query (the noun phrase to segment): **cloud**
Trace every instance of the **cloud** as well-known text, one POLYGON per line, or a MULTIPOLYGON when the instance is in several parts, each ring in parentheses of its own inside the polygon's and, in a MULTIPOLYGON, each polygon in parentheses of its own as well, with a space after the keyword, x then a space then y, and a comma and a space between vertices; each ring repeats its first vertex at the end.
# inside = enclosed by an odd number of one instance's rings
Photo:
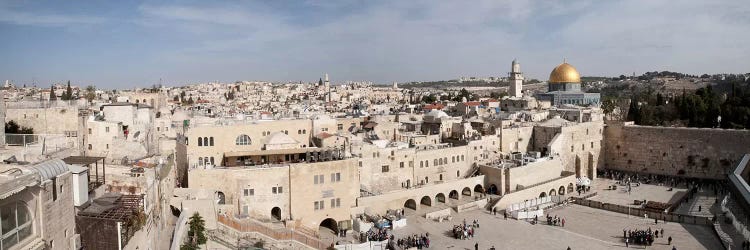
POLYGON ((105 21, 105 19, 101 17, 91 16, 71 15, 57 14, 48 14, 28 12, 19 11, 0 8, 0 22, 3 22, 17 25, 40 26, 55 27, 75 25, 97 24, 105 21))

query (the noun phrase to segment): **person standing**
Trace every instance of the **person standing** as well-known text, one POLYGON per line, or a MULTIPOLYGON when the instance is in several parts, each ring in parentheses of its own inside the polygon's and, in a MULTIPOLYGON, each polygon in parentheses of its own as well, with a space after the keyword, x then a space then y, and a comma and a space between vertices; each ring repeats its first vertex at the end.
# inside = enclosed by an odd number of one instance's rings
POLYGON ((478 243, 475 243, 474 247, 475 245, 475 250, 478 250, 478 243))
POLYGON ((626 248, 630 247, 629 246, 629 240, 630 239, 626 238, 625 239, 626 248))
POLYGON ((565 221, 564 217, 561 221, 561 226, 564 227, 565 225, 565 221))
POLYGON ((668 238, 668 245, 671 245, 672 238, 670 235, 668 238))

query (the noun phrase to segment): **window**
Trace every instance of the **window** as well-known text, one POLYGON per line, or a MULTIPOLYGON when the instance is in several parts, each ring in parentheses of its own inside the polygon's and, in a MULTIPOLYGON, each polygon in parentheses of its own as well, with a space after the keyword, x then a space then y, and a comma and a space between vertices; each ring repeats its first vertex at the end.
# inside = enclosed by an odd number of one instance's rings
POLYGON ((198 137, 198 146, 200 146, 198 147, 203 146, 203 142, 201 137, 198 137))
POLYGON ((277 187, 272 187, 272 193, 275 194, 277 193, 277 187))
POLYGON ((571 152, 574 152, 574 146, 571 146, 570 149, 571 152))
POLYGON ((316 201, 314 203, 314 210, 319 210, 320 208, 319 207, 319 203, 320 202, 316 201))
POLYGON ((404 168, 404 162, 400 162, 400 164, 399 162, 400 168, 404 168))
POLYGON ((244 189, 243 192, 244 196, 254 196, 254 189, 244 189))
POLYGON ((88 150, 92 150, 92 144, 88 144, 88 150))
POLYGON ((215 165, 214 157, 210 157, 210 163, 211 165, 215 165))
POLYGON ((302 131, 300 130, 298 130, 298 134, 302 134, 302 131))
POLYGON ((434 159, 434 164, 432 165, 436 166, 440 165, 438 164, 438 160, 436 159, 434 159))
POLYGON ((591 147, 593 150, 594 146, 594 142, 591 142, 591 147))
POLYGON ((343 130, 343 124, 337 124, 337 129, 339 130, 343 130))
POLYGON ((420 168, 423 168, 424 166, 424 162, 422 161, 420 161, 420 168))
POLYGON ((319 201, 319 205, 321 210, 324 209, 325 205, 324 207, 324 201, 319 201))
POLYGON ((336 173, 335 177, 336 176, 335 180, 336 178, 336 182, 340 182, 341 180, 341 175, 340 173, 336 173))
POLYGON ((105 144, 107 150, 108 148, 109 150, 109 145, 107 144, 105 144))
POLYGON ((214 137, 210 137, 209 140, 210 138, 210 145, 209 143, 210 146, 214 146, 214 137))
POLYGON ((199 165, 203 165, 203 157, 199 157, 198 159, 198 163, 199 165))
POLYGON ((319 177, 320 176, 316 175, 314 177, 314 184, 318 184, 319 182, 319 177))
POLYGON ((29 213, 26 207, 21 203, 11 203, 0 207, 0 223, 2 226, 2 249, 8 249, 32 235, 33 228, 29 213))
POLYGON ((306 130, 304 128, 302 131, 302 134, 306 134, 306 130))
POLYGON ((319 175, 319 180, 320 184, 324 184, 324 175, 320 174, 322 175, 319 175))
POLYGON ((109 133, 110 132, 110 128, 109 127, 105 127, 105 132, 109 133))
POLYGON ((92 133, 92 129, 90 128, 88 128, 88 134, 91 135, 92 133))
POLYGON ((429 161, 427 160, 425 160, 425 167, 429 167, 429 161))
POLYGON ((389 172, 389 166, 387 165, 383 165, 382 168, 382 172, 385 173, 385 172, 389 172))
POLYGON ((249 136, 244 134, 242 134, 236 138, 236 145, 251 145, 251 140, 249 136))
POLYGON ((278 187, 277 190, 279 194, 282 193, 283 193, 283 187, 278 187))

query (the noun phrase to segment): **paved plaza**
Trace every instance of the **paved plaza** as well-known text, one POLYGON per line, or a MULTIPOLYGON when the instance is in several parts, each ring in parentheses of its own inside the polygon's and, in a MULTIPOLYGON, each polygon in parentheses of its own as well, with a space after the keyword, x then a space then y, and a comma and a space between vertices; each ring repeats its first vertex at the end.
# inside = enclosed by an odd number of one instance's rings
POLYGON ((641 200, 654 201, 666 203, 674 203, 687 193, 687 189, 683 187, 679 188, 676 187, 669 191, 670 187, 650 184, 642 184, 638 186, 633 185, 630 193, 627 192, 627 186, 616 184, 617 181, 611 179, 597 178, 592 183, 591 192, 597 192, 596 196, 589 198, 593 200, 613 204, 635 207, 640 207, 640 205, 634 205, 634 200, 641 200), (608 187, 613 185, 617 186, 617 190, 609 190, 608 187))
MULTIPOLYGON (((454 213, 453 221, 438 222, 415 216, 408 217, 408 227, 397 229, 393 232, 396 238, 402 238, 412 234, 420 234, 429 233, 431 242, 431 249, 474 249, 474 244, 479 243, 479 249, 488 249, 493 246, 497 249, 566 249, 570 247, 574 249, 626 249, 622 237, 623 229, 664 229, 665 233, 673 238, 673 243, 679 250, 692 249, 722 249, 721 244, 710 227, 689 224, 667 223, 661 223, 654 225, 652 220, 645 220, 641 218, 572 204, 550 210, 548 214, 560 216, 566 219, 566 227, 544 225, 544 218, 540 218, 540 224, 534 225, 528 222, 510 219, 506 220, 499 214, 495 216, 484 210, 476 210, 459 214, 454 213), (478 220, 480 226, 476 231, 476 237, 468 240, 458 240, 453 238, 451 232, 453 225, 462 223, 464 219, 470 224, 474 219, 478 220)), ((653 245, 648 249, 673 249, 666 242, 666 238, 657 238, 653 245)), ((642 248, 644 247, 631 245, 630 248, 642 248)))

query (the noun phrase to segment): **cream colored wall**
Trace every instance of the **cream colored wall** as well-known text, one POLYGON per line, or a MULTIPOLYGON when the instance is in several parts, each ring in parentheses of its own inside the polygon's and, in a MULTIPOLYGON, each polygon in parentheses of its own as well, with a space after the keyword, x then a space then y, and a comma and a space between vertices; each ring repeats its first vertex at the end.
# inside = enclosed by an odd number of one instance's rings
POLYGON ((499 129, 500 145, 500 149, 503 153, 520 152, 527 152, 531 148, 532 142, 532 138, 534 127, 529 126, 527 127, 522 127, 499 129))
POLYGON ((188 128, 186 134, 188 138, 187 153, 187 162, 189 166, 197 166, 199 157, 215 157, 215 165, 222 165, 222 160, 224 153, 229 152, 254 151, 262 150, 267 137, 262 134, 266 132, 272 133, 282 131, 288 131, 288 136, 294 139, 304 146, 309 146, 310 142, 312 127, 310 120, 275 120, 273 121, 265 121, 254 123, 249 122, 241 124, 221 126, 211 126, 201 125, 188 128), (214 146, 198 146, 198 137, 214 137, 214 146), (251 139, 251 145, 236 145, 236 138, 243 134, 248 135, 251 139), (299 133, 301 129, 305 133, 299 133))
POLYGON ((69 107, 54 107, 50 108, 38 108, 18 109, 12 108, 6 110, 5 122, 14 121, 20 126, 33 128, 35 134, 63 134, 67 131, 78 131, 78 121, 77 117, 78 113, 77 109, 69 107))
POLYGON ((298 221, 300 225, 313 229, 317 229, 321 222, 327 218, 331 218, 339 222, 350 220, 351 208, 356 206, 356 199, 359 195, 359 185, 357 163, 357 159, 348 159, 346 160, 330 161, 324 162, 295 164, 291 166, 291 175, 292 184, 290 192, 291 196, 291 216, 293 220, 298 221), (326 204, 323 210, 314 210, 314 201, 322 201, 326 204), (314 184, 314 175, 323 175, 325 180, 323 184, 314 184), (331 182, 331 173, 340 173, 342 179, 338 182, 331 182), (331 208, 331 199, 340 199, 340 207, 335 208, 331 208))
POLYGON ((603 161, 602 156, 603 138, 603 122, 586 122, 564 127, 534 127, 534 151, 541 151, 546 147, 549 152, 554 152, 553 157, 558 158, 562 161, 565 171, 575 172, 577 176, 586 176, 592 179, 596 177, 596 169, 602 165, 603 161), (555 143, 556 148, 550 148, 550 142, 559 134, 555 143))
POLYGON ((363 197, 359 197, 357 200, 359 207, 367 211, 371 211, 375 214, 383 214, 389 209, 393 210, 404 208, 405 202, 410 199, 414 199, 418 206, 418 210, 425 206, 420 203, 422 198, 426 196, 435 204, 437 194, 444 194, 446 201, 449 201, 449 193, 453 190, 459 193, 459 199, 467 199, 466 196, 461 195, 463 189, 466 188, 470 189, 473 196, 476 185, 484 185, 484 175, 474 177, 446 182, 438 184, 426 186, 419 188, 391 192, 379 195, 363 197))
POLYGON ((112 146, 114 146, 116 140, 123 140, 124 137, 121 125, 117 122, 105 121, 93 121, 89 120, 85 123, 87 128, 84 132, 86 137, 83 147, 86 152, 86 155, 93 156, 107 156, 108 152, 118 150, 112 146), (89 144, 91 144, 91 150, 87 149, 89 144), (108 127, 110 131, 106 131, 108 127))
POLYGON ((492 207, 498 211, 505 210, 509 205, 519 203, 529 199, 538 198, 542 192, 548 195, 548 192, 553 189, 557 190, 561 187, 565 187, 567 194, 568 186, 571 184, 575 185, 576 179, 574 175, 571 175, 554 181, 530 188, 506 194, 492 207))
POLYGON ((560 177, 563 170, 562 162, 558 159, 552 159, 550 160, 530 163, 525 166, 512 168, 508 169, 507 173, 510 180, 510 188, 509 192, 517 191, 518 185, 529 186, 549 180, 560 177))

